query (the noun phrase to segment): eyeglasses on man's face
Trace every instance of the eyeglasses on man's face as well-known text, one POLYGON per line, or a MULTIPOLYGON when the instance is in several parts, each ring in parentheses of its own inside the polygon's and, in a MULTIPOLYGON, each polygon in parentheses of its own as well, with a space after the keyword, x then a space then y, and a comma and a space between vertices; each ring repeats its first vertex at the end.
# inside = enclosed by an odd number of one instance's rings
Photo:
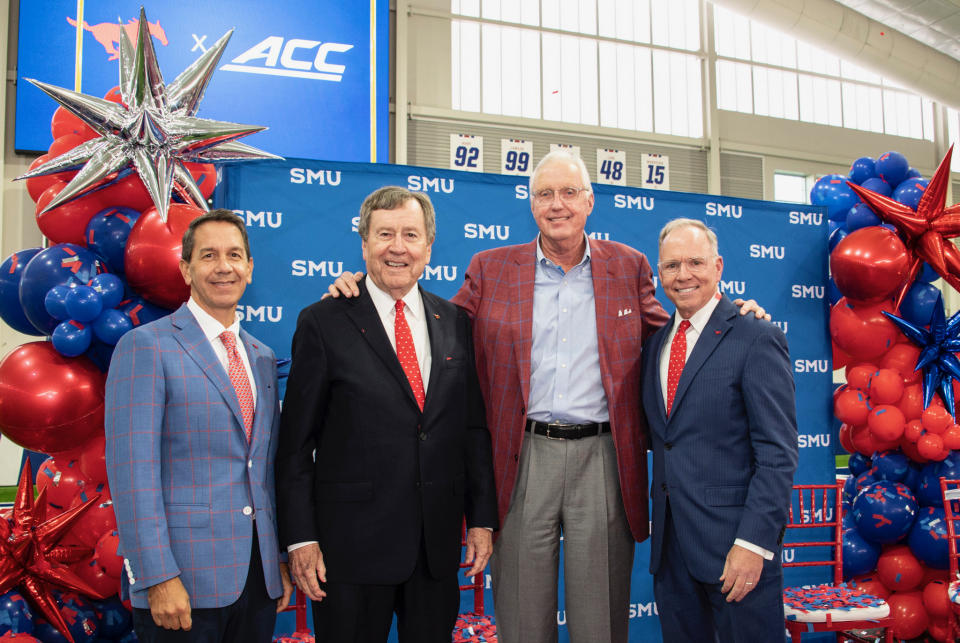
POLYGON ((578 197, 580 193, 590 191, 585 188, 569 187, 565 187, 558 190, 550 189, 541 189, 533 193, 533 200, 536 205, 541 205, 553 203, 556 194, 558 194, 562 202, 568 203, 573 201, 578 197))
POLYGON ((683 259, 682 261, 676 260, 665 261, 658 264, 659 269, 663 274, 672 276, 678 274, 682 265, 686 266, 688 272, 696 274, 702 273, 709 268, 710 264, 709 262, 712 257, 695 256, 683 259))

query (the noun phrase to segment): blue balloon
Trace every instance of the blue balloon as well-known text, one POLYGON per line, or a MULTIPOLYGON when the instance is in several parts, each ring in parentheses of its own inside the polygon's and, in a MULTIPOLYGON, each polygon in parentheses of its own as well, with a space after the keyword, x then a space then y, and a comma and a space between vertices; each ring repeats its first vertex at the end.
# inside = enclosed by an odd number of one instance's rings
POLYGON ((848 177, 837 174, 831 174, 820 178, 811 189, 811 204, 827 206, 829 218, 835 220, 843 220, 848 210, 858 201, 858 197, 847 184, 848 177))
POLYGON ((929 182, 922 179, 909 179, 901 182, 893 192, 892 197, 894 200, 907 206, 916 211, 918 205, 924 193, 928 183, 929 182))
POLYGON ((849 455, 848 466, 851 473, 854 477, 858 476, 862 473, 869 470, 872 466, 871 459, 858 452, 849 455))
POLYGON ((94 607, 100 617, 98 635, 107 639, 115 639, 125 634, 130 628, 132 624, 131 612, 125 607, 118 597, 115 596, 104 600, 94 602, 94 607))
POLYGON ((877 480, 887 480, 897 482, 902 481, 906 476, 910 468, 909 463, 909 458, 899 450, 893 451, 885 451, 875 453, 872 459, 872 473, 877 480))
POLYGON ((76 643, 92 643, 98 634, 98 620, 93 606, 89 600, 75 593, 69 592, 54 592, 68 628, 76 643))
POLYGON ((920 510, 908 537, 908 545, 916 558, 930 567, 938 569, 949 569, 949 554, 945 512, 942 507, 927 507, 920 510))
POLYGON ((104 373, 108 371, 110 363, 115 346, 104 342, 98 339, 95 332, 89 349, 83 354, 90 360, 104 373))
POLYGON ((42 251, 42 248, 29 248, 14 253, 0 264, 0 318, 9 326, 18 332, 29 335, 40 336, 46 334, 39 331, 28 319, 21 305, 19 294, 20 281, 25 265, 37 254, 42 251))
POLYGON ((902 483, 909 487, 914 493, 916 496, 917 487, 919 483, 922 469, 922 465, 920 465, 911 461, 910 466, 906 475, 902 481, 902 483))
POLYGON ((908 180, 912 178, 922 178, 920 171, 913 167, 910 167, 907 172, 905 176, 904 180, 908 180))
POLYGON ((953 451, 942 461, 928 463, 922 470, 916 492, 918 502, 923 506, 943 506, 943 499, 939 481, 940 477, 955 479, 960 478, 960 453, 953 451))
POLYGON ((832 277, 828 279, 827 289, 827 293, 829 302, 831 306, 835 305, 843 296, 832 277))
POLYGON ((25 267, 20 281, 19 296, 25 315, 35 327, 44 334, 50 334, 60 322, 46 312, 44 301, 47 293, 53 286, 60 285, 74 286, 88 284, 100 271, 100 264, 95 255, 85 248, 74 244, 57 244, 41 251, 34 256, 25 267))
POLYGON ((120 311, 112 308, 103 311, 93 322, 92 327, 97 338, 108 345, 115 345, 124 334, 133 328, 130 318, 120 311))
POLYGON ((848 502, 842 502, 842 516, 841 527, 843 531, 850 529, 855 529, 856 525, 851 510, 851 504, 848 502))
POLYGON ((66 308, 66 295, 70 292, 71 288, 67 286, 59 285, 50 289, 44 299, 45 310, 53 317, 58 320, 63 321, 71 318, 66 308))
POLYGON ((916 278, 917 281, 921 281, 926 283, 930 283, 940 278, 940 276, 932 266, 927 262, 923 262, 923 265, 916 278))
POLYGON ((916 499, 908 487, 900 483, 882 480, 873 483, 864 488, 853 501, 853 513, 859 533, 866 539, 876 543, 886 544, 895 542, 908 533, 913 524, 918 508, 916 499))
POLYGON ((102 301, 99 294, 90 286, 80 285, 70 290, 65 297, 65 306, 70 318, 80 322, 85 323, 92 321, 98 317, 103 308, 102 301))
POLYGON ((34 617, 30 606, 19 592, 12 590, 0 595, 0 637, 9 632, 15 633, 30 634, 34 631, 34 617))
POLYGON ((842 538, 843 573, 844 580, 869 572, 875 568, 882 550, 881 546, 864 538, 856 528, 844 530, 842 538))
POLYGON ((938 299, 941 295, 940 290, 931 284, 917 281, 910 288, 905 295, 900 307, 900 316, 910 322, 918 326, 926 326, 930 324, 938 299))
POLYGON ((893 190, 892 186, 886 181, 879 177, 873 177, 864 181, 860 186, 864 188, 888 197, 890 196, 893 190))
POLYGON ((875 163, 876 174, 885 180, 891 185, 896 186, 905 178, 910 166, 905 156, 895 151, 889 151, 880 156, 875 163))
POLYGON ((155 305, 148 302, 139 296, 135 296, 120 302, 119 309, 130 318, 134 327, 159 319, 171 313, 172 311, 155 305))
POLYGON ((867 470, 855 477, 848 478, 847 482, 845 482, 843 500, 852 503, 857 496, 864 488, 877 481, 873 476, 872 471, 867 470))
POLYGON ((879 225, 883 222, 866 203, 858 203, 849 210, 846 220, 846 229, 851 232, 864 227, 879 225))
POLYGON ((828 253, 832 253, 835 248, 850 232, 844 227, 839 227, 831 233, 828 240, 828 253))
POLYGON ((124 253, 127 240, 134 224, 140 216, 140 212, 130 208, 120 207, 112 207, 101 211, 92 217, 87 225, 86 236, 88 247, 105 261, 111 272, 121 274, 125 272, 124 259, 124 253))
POLYGON ((72 321, 61 322, 54 330, 51 337, 53 346, 58 352, 67 357, 75 357, 82 354, 88 349, 93 338, 93 332, 91 326, 72 321))
POLYGON ((35 626, 33 636, 41 641, 41 643, 68 643, 68 639, 62 634, 51 624, 41 617, 36 617, 35 626))
POLYGON ((866 156, 856 159, 852 164, 848 176, 851 181, 860 185, 866 180, 875 176, 875 160, 871 157, 866 156))
POLYGON ((108 309, 114 308, 124 299, 125 286, 124 281, 119 277, 113 274, 106 273, 95 276, 89 285, 100 295, 103 308, 108 309))

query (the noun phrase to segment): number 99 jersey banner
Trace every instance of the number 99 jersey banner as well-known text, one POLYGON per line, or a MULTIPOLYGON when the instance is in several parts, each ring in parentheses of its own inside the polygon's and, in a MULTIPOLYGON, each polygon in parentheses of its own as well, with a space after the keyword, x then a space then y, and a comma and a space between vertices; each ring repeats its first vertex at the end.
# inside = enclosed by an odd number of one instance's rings
MULTIPOLYGON (((420 280, 424 288, 447 298, 457 292, 472 254, 491 247, 528 242, 536 237, 537 229, 531 213, 527 177, 378 164, 326 162, 294 159, 227 166, 215 205, 233 210, 247 223, 255 265, 253 279, 238 309, 239 319, 249 331, 272 347, 279 358, 287 357, 299 310, 321 298, 332 281, 345 271, 364 270, 357 228, 359 207, 367 194, 384 185, 397 185, 427 193, 436 207, 437 233, 430 262, 420 280)), ((717 231, 725 266, 720 290, 732 298, 753 298, 765 307, 788 338, 795 377, 801 448, 797 483, 832 481, 835 470, 831 431, 832 374, 827 318, 827 217, 819 207, 595 184, 595 206, 585 229, 590 237, 619 241, 639 249, 656 265, 658 231, 668 221, 679 216, 702 220, 717 231)), ((650 549, 646 541, 637 546, 629 610, 631 641, 660 641, 660 635, 648 566, 650 549)), ((787 584, 828 581, 827 577, 797 576, 791 568, 786 575, 787 584)), ((562 641, 568 640, 563 609, 558 614, 562 641)), ((673 308, 657 283, 657 297, 669 311, 673 308)), ((472 611, 472 597, 464 592, 462 611, 472 611)), ((488 576, 486 606, 493 605, 488 576)))

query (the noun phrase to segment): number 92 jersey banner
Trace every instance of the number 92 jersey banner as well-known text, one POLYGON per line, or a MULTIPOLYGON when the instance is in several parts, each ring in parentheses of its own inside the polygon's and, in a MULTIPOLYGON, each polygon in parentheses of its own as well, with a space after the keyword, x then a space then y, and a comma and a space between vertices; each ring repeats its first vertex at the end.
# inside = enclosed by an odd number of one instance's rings
MULTIPOLYGON (((420 281, 424 288, 448 298, 459 288, 472 255, 483 249, 533 240, 538 232, 531 214, 527 178, 406 166, 324 162, 293 159, 227 166, 215 205, 233 210, 247 223, 255 265, 254 275, 237 312, 245 328, 274 349, 279 358, 287 357, 299 310, 319 299, 340 273, 364 269, 357 226, 360 203, 371 191, 388 184, 428 193, 437 211, 437 234, 430 261, 420 281)), ((827 216, 818 207, 595 184, 595 207, 586 224, 590 237, 619 241, 643 251, 654 266, 657 260, 657 234, 666 221, 680 216, 702 220, 716 230, 725 264, 721 290, 732 298, 754 298, 766 308, 788 338, 796 385, 801 459, 795 482, 826 482, 834 478, 834 457, 830 433, 832 377, 827 319, 827 216)), ((659 630, 648 568, 648 542, 638 544, 631 595, 631 641, 659 641, 659 630)), ((673 309, 657 283, 657 297, 669 311, 673 309)), ((568 640, 561 608, 561 641, 568 640)), ((471 599, 464 593, 464 611, 470 611, 471 599)), ((493 605, 488 591, 486 606, 493 605)))

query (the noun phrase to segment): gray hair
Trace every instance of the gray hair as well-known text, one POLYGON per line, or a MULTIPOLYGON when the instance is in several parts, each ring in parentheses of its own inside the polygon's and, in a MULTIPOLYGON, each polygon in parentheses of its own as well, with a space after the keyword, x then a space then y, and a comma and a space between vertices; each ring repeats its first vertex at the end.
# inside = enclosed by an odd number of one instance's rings
POLYGON ((357 226, 358 232, 362 239, 367 240, 371 215, 374 210, 395 210, 402 207, 408 200, 416 200, 419 204, 423 213, 424 224, 428 243, 433 243, 436 233, 436 227, 435 210, 427 194, 420 192, 413 192, 398 186, 385 186, 368 195, 361 206, 359 222, 357 226))
POLYGON ((658 240, 658 252, 662 245, 663 241, 669 234, 678 229, 684 227, 692 227, 700 230, 706 235, 712 252, 714 256, 719 256, 718 243, 717 234, 702 221, 688 218, 677 218, 670 221, 661 229, 658 240))
POLYGON ((582 185, 581 187, 588 192, 592 192, 592 187, 589 173, 583 160, 579 157, 564 149, 560 149, 551 152, 544 156, 538 163, 530 177, 529 182, 529 195, 532 200, 533 196, 534 184, 542 168, 549 164, 558 163, 575 164, 580 172, 582 185))

